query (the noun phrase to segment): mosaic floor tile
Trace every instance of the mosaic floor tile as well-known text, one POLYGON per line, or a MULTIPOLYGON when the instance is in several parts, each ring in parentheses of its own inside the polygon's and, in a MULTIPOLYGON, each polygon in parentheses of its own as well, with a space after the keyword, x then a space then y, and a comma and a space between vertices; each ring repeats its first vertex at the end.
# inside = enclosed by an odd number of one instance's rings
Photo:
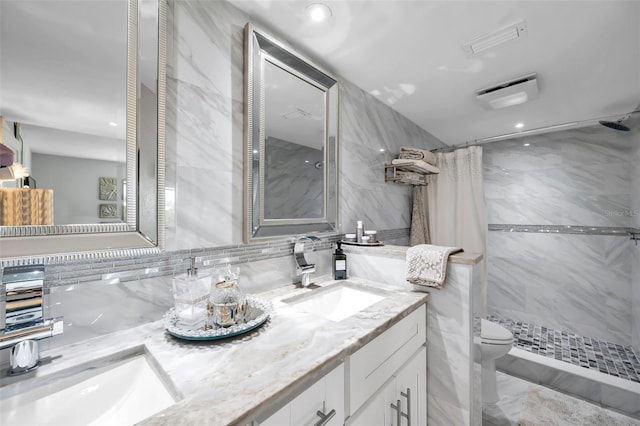
POLYGON ((617 344, 547 328, 528 323, 501 318, 494 316, 488 316, 487 319, 503 326, 511 331, 514 337, 513 346, 527 351, 552 358, 635 382, 640 382, 640 362, 631 346, 627 347, 617 344))

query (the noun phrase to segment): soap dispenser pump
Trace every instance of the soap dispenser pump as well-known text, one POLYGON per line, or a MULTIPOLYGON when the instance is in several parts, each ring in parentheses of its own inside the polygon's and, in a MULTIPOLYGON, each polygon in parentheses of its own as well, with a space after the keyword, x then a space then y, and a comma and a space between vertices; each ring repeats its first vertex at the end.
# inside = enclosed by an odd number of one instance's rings
POLYGON ((190 266, 187 270, 187 276, 189 277, 193 276, 197 276, 198 270, 198 269, 196 266, 196 258, 194 257, 190 257, 190 266))
POLYGON ((339 280, 347 278, 347 257, 341 248, 341 243, 337 241, 337 247, 335 252, 332 257, 332 262, 334 279, 339 280))

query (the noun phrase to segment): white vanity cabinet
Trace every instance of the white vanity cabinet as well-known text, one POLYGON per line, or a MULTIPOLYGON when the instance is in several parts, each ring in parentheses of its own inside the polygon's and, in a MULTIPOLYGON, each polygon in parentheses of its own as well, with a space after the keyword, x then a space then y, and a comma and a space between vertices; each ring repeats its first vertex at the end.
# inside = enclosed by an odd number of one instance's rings
POLYGON ((254 425, 267 426, 298 426, 315 425, 332 426, 343 425, 345 416, 344 409, 344 363, 340 365, 316 382, 278 411, 263 421, 253 423, 254 425))
POLYGON ((408 426, 426 425, 427 420, 426 331, 426 307, 424 305, 355 353, 348 359, 349 393, 348 418, 345 424, 357 426, 381 425, 408 426))
POLYGON ((426 305, 422 305, 397 323, 349 356, 336 368, 309 387, 274 414, 263 420, 253 422, 252 426, 288 426, 321 425, 374 426, 384 425, 395 426, 423 426, 427 424, 427 362, 426 339, 426 305), (322 423, 322 416, 333 416, 322 423))
POLYGON ((403 368, 402 368, 352 416, 347 420, 346 425, 358 425, 367 426, 373 425, 396 426, 423 426, 427 424, 426 348, 424 345, 403 368))

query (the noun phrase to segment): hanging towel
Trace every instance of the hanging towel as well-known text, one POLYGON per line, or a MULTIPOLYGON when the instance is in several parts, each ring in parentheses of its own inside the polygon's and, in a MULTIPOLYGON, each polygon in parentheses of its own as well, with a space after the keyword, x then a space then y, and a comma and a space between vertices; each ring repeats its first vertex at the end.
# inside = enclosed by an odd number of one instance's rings
POLYGON ((410 232, 410 246, 415 246, 421 244, 431 244, 428 225, 428 209, 427 204, 426 189, 418 186, 414 186, 413 193, 413 203, 410 232))
POLYGON ((413 284, 434 287, 439 290, 445 285, 447 261, 449 255, 464 251, 460 248, 456 247, 446 247, 423 244, 408 248, 406 256, 407 281, 413 284))
POLYGON ((401 147, 400 152, 399 159, 405 159, 422 160, 432 165, 436 165, 437 159, 437 155, 430 151, 417 148, 401 147))

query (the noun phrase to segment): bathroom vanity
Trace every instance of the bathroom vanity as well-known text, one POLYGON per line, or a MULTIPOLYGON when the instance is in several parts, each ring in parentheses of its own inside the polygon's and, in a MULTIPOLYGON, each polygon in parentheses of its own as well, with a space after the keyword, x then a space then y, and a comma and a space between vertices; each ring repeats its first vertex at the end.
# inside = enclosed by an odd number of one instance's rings
POLYGON ((271 318, 260 327, 246 334, 227 339, 201 342, 182 341, 167 334, 162 320, 43 352, 43 359, 48 360, 30 377, 3 378, 0 388, 0 399, 5 399, 24 392, 96 368, 108 368, 132 357, 143 357, 177 402, 169 407, 143 420, 142 424, 274 425, 316 423, 325 418, 324 424, 396 424, 398 416, 411 420, 411 424, 423 424, 426 417, 426 304, 430 294, 402 290, 392 286, 357 278, 344 281, 328 281, 313 289, 302 289, 287 285, 259 295, 273 302, 271 318), (383 298, 337 322, 309 312, 301 303, 318 293, 345 284, 355 290, 364 290, 383 298))

